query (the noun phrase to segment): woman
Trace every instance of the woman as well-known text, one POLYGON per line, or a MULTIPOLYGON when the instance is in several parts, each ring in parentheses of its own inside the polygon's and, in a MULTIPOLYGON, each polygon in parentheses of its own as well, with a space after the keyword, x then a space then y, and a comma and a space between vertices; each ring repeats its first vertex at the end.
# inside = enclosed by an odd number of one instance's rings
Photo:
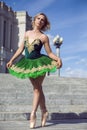
POLYGON ((23 43, 22 41, 21 45, 13 56, 7 64, 7 69, 8 67, 9 71, 11 74, 21 78, 29 78, 33 86, 34 95, 33 100, 33 104, 32 111, 30 117, 30 128, 34 128, 35 127, 36 119, 36 112, 39 105, 40 105, 41 113, 42 113, 41 124, 42 127, 45 126, 46 120, 48 116, 48 112, 45 103, 45 97, 42 88, 42 83, 45 77, 46 72, 53 72, 57 70, 57 67, 61 68, 60 67, 62 66, 62 62, 60 58, 59 58, 55 55, 52 52, 49 44, 49 40, 47 36, 42 32, 45 31, 50 28, 50 24, 47 17, 44 13, 40 13, 35 16, 32 22, 32 25, 33 29, 26 32, 25 33, 23 43), (22 55, 23 50, 25 50, 25 57, 24 57, 19 61, 15 64, 13 64, 13 62, 21 53, 22 55), (43 45, 45 49, 48 55, 48 56, 41 54, 40 51, 42 47, 43 45))

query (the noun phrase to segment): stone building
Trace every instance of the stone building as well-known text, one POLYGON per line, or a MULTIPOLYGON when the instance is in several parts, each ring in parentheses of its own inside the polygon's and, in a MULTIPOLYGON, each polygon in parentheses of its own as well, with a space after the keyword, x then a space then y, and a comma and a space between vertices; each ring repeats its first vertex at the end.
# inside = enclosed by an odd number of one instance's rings
POLYGON ((26 11, 22 11, 18 12, 13 11, 12 8, 7 6, 4 2, 0 2, 0 73, 5 73, 7 72, 6 65, 7 61, 10 59, 17 49, 23 37, 25 31, 29 29, 31 29, 31 18, 26 11))

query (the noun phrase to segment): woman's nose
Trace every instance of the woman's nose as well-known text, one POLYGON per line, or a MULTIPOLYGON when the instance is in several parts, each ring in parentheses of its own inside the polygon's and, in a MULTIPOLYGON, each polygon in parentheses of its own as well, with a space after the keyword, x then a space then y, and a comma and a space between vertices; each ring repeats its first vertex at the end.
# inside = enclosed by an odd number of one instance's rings
POLYGON ((39 19, 39 22, 41 22, 41 19, 39 19))

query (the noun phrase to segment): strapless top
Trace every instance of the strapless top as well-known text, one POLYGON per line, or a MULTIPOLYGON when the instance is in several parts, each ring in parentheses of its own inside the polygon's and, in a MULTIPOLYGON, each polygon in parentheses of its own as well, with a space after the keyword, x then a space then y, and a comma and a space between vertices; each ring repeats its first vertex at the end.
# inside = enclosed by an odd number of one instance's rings
POLYGON ((26 41, 24 43, 25 49, 25 57, 31 59, 35 59, 41 57, 41 56, 40 52, 43 45, 42 41, 40 39, 36 39, 30 44, 28 40, 28 38, 24 40, 26 41))

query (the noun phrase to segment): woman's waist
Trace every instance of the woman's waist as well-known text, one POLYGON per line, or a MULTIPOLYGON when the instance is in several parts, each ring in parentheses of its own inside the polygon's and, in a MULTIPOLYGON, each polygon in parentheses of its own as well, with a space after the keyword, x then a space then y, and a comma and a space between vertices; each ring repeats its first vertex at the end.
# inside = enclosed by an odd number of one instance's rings
POLYGON ((30 53, 25 53, 25 57, 29 59, 35 59, 41 57, 42 55, 39 51, 38 53, 36 52, 31 52, 33 53, 28 54, 30 53))

